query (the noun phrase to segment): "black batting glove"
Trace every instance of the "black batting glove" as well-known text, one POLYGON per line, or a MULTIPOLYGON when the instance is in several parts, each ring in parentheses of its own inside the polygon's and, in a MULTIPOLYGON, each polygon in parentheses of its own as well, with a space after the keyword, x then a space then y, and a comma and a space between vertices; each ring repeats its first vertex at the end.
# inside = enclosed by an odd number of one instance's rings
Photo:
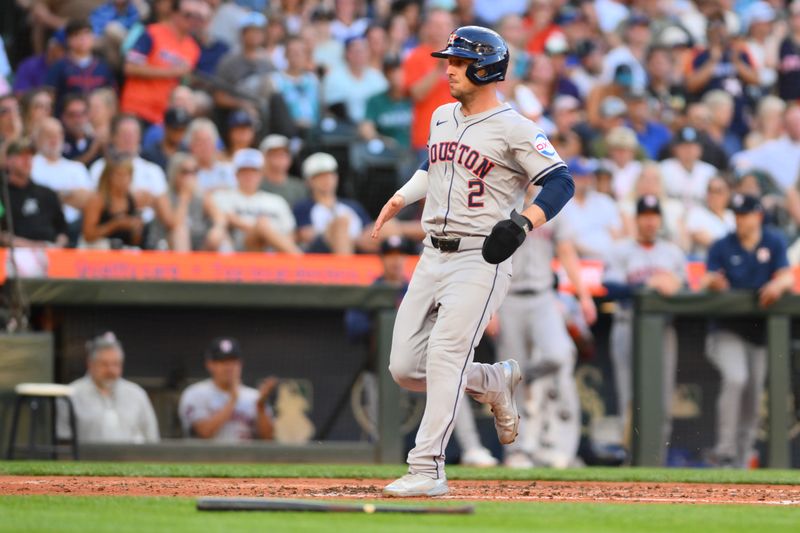
POLYGON ((513 209, 509 219, 500 221, 493 228, 489 236, 486 238, 482 247, 482 256, 489 264, 498 264, 511 257, 516 250, 524 242, 528 232, 532 229, 532 223, 528 218, 514 211, 513 209))

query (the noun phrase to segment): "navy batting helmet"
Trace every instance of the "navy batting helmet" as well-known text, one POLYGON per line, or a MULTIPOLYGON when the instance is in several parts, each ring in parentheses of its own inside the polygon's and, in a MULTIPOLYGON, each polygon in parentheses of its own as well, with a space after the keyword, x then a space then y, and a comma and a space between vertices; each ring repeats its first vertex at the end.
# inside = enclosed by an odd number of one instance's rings
POLYGON ((509 60, 508 46, 501 36, 494 31, 480 26, 462 26, 450 34, 446 48, 430 54, 434 57, 440 58, 457 57, 476 60, 467 67, 466 75, 473 83, 481 85, 504 80, 509 60), (484 71, 480 75, 479 71, 484 71))

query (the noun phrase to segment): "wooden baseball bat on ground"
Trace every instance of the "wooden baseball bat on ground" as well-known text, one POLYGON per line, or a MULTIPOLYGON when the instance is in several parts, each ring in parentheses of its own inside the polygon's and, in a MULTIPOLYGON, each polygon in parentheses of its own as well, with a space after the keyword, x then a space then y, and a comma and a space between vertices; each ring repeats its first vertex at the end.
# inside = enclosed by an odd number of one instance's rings
POLYGON ((441 514, 474 514, 474 506, 470 505, 460 506, 412 506, 388 505, 367 503, 341 503, 325 501, 317 501, 282 499, 248 498, 209 498, 197 499, 197 509, 201 511, 279 511, 302 512, 316 512, 379 513, 441 514))

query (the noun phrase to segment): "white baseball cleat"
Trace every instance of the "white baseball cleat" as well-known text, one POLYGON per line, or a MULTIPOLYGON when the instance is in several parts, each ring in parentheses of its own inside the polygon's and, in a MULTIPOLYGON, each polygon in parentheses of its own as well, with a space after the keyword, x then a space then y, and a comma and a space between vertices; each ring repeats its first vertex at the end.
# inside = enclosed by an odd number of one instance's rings
POLYGON ((515 391, 522 379, 522 374, 518 363, 512 359, 496 364, 501 365, 504 376, 506 380, 506 387, 490 405, 495 418, 495 426, 499 440, 501 444, 509 444, 514 442, 518 434, 520 417, 516 406, 515 397, 515 391))
POLYGON ((409 473, 389 484, 383 490, 383 495, 393 497, 414 497, 429 496, 427 497, 446 495, 449 491, 446 478, 435 479, 421 474, 413 474, 409 473))
POLYGON ((492 467, 497 465, 498 461, 495 457, 491 455, 490 451, 484 447, 480 447, 476 448, 471 448, 465 451, 462 455, 460 464, 464 466, 481 467, 492 467))

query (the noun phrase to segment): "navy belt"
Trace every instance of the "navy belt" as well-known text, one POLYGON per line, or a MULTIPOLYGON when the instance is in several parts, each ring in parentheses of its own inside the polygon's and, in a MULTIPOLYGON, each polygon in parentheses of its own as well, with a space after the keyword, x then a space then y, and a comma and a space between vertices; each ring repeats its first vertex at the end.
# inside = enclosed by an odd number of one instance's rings
POLYGON ((431 235, 431 243, 433 247, 443 252, 454 252, 458 251, 461 239, 459 238, 439 238, 431 235))

